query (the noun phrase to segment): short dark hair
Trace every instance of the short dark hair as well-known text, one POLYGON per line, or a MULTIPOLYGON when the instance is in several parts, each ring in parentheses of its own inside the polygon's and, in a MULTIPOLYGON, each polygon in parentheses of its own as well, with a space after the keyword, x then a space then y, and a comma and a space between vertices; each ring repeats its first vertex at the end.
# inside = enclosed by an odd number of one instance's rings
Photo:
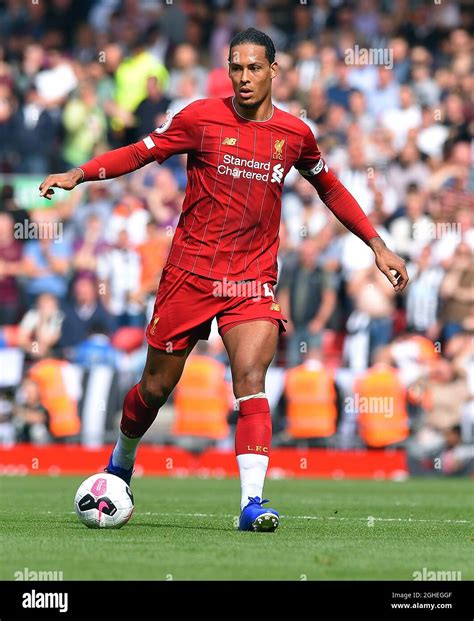
POLYGON ((230 42, 229 55, 228 61, 231 62, 231 51, 233 47, 245 43, 251 43, 265 47, 265 55, 271 65, 275 60, 275 53, 276 53, 274 44, 271 38, 265 33, 254 28, 249 28, 236 34, 230 42))

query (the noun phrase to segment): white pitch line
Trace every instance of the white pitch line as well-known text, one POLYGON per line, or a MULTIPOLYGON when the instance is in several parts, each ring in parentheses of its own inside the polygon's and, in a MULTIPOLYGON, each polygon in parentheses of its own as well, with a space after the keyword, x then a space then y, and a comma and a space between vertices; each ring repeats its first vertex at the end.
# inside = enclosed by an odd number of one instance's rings
MULTIPOLYGON (((434 519, 400 518, 380 518, 372 516, 362 517, 313 516, 305 515, 290 516, 280 514, 280 518, 287 519, 313 520, 354 521, 360 521, 367 522, 369 518, 381 522, 422 522, 464 524, 473 524, 471 520, 434 519)), ((218 514, 196 513, 153 512, 135 512, 134 516, 154 516, 177 517, 194 517, 217 518, 232 518, 239 517, 234 514, 218 514)), ((47 511, 40 513, 58 515, 59 512, 47 511)), ((64 512, 64 514, 73 515, 77 514, 73 511, 71 512, 64 512)))
MULTIPOLYGON (((426 519, 404 518, 381 518, 373 517, 374 521, 393 522, 404 522, 429 522, 448 523, 471 524, 471 520, 453 520, 449 519, 445 520, 439 519, 426 519)), ((314 516, 302 515, 294 516, 280 515, 280 517, 285 519, 318 520, 343 520, 362 521, 367 522, 368 519, 374 516, 360 517, 346 517, 324 516, 314 516)), ((193 513, 173 513, 151 512, 143 512, 136 515, 166 516, 193 517, 219 517, 234 518, 236 515, 228 514, 215 514, 193 513)))
MULTIPOLYGON (((393 522, 399 521, 400 522, 427 522, 450 523, 464 523, 469 524, 473 522, 467 520, 454 520, 448 519, 444 520, 438 519, 428 519, 406 518, 381 518, 373 517, 374 521, 393 522)), ((286 518, 295 519, 329 520, 356 520, 365 521, 374 516, 360 517, 341 517, 327 516, 323 517, 313 516, 281 516, 286 518)))

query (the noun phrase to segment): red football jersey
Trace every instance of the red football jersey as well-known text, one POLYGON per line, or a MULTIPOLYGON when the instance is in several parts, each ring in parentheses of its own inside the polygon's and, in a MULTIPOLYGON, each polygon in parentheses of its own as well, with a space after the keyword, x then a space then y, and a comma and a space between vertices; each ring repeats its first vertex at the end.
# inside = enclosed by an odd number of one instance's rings
POLYGON ((203 99, 190 104, 145 138, 144 142, 155 159, 161 163, 174 154, 188 153, 187 167, 188 181, 181 215, 173 240, 168 260, 172 264, 202 276, 215 279, 244 280, 256 279, 276 284, 282 187, 286 175, 292 166, 302 169, 313 169, 320 159, 320 152, 311 129, 300 119, 274 107, 272 117, 265 121, 246 120, 235 110, 232 96, 224 99, 203 99))

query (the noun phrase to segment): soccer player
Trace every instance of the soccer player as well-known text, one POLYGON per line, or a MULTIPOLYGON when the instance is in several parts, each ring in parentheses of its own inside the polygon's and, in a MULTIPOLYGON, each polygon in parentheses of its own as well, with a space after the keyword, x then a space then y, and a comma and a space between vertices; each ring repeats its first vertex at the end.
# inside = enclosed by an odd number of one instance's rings
POLYGON ((355 200, 329 169, 307 124, 272 105, 271 87, 278 70, 273 42, 265 33, 249 28, 232 38, 229 54, 229 74, 235 95, 224 99, 204 99, 193 102, 137 143, 105 153, 63 174, 49 175, 40 186, 40 195, 49 199, 57 186, 69 191, 82 182, 113 178, 133 171, 156 160, 160 164, 174 154, 187 153, 187 186, 181 214, 158 289, 153 315, 146 331, 148 351, 142 378, 125 396, 119 436, 106 470, 130 482, 139 443, 181 377, 186 359, 198 340, 208 338, 211 321, 217 317, 219 331, 229 356, 235 397, 239 404, 235 447, 241 482, 241 510, 239 526, 240 530, 275 531, 279 522, 279 512, 263 506, 263 486, 269 460, 272 429, 269 405, 265 393, 265 376, 276 350, 278 337, 286 321, 274 296, 273 288, 276 283, 282 185, 292 165, 312 184, 325 204, 345 226, 373 249, 377 266, 387 277, 396 291, 402 291, 409 281, 403 260, 388 249, 355 200))

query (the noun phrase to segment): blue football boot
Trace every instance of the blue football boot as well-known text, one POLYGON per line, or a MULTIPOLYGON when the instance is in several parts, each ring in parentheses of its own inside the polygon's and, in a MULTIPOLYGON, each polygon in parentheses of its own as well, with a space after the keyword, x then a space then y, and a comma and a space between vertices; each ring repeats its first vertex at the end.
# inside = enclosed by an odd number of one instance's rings
POLYGON ((123 480, 130 486, 130 483, 133 472, 133 467, 129 469, 122 468, 114 465, 112 459, 112 455, 111 455, 107 466, 104 471, 113 475, 117 476, 123 480))
POLYGON ((279 513, 271 508, 265 508, 261 506, 269 500, 262 500, 258 497, 249 497, 249 502, 244 508, 241 513, 239 523, 239 530, 245 531, 266 532, 271 532, 275 531, 279 524, 279 513))

